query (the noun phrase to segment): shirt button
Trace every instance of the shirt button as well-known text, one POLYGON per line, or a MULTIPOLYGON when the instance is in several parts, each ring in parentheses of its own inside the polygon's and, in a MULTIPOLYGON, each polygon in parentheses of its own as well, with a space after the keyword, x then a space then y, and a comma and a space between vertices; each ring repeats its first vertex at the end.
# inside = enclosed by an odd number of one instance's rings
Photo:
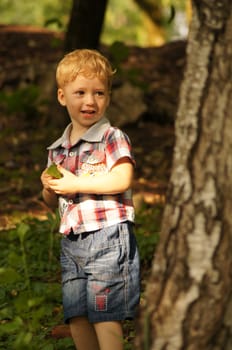
POLYGON ((72 150, 70 153, 69 151, 69 156, 72 157, 74 156, 74 152, 72 150))

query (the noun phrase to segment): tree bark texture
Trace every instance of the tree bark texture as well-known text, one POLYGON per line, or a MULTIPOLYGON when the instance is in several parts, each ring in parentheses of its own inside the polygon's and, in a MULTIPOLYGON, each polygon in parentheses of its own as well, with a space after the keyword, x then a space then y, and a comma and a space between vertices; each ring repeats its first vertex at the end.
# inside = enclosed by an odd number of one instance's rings
POLYGON ((104 20, 104 17, 107 5, 108 0, 99 0, 95 1, 89 0, 73 0, 73 4, 70 17, 68 28, 66 35, 65 46, 65 50, 66 52, 74 50, 74 49, 83 48, 97 49, 99 45, 100 36, 104 20))
POLYGON ((173 159, 173 165, 162 223, 160 242, 154 258, 150 279, 147 286, 138 329, 137 348, 147 350, 232 350, 232 171, 232 4, 231 0, 193 0, 193 14, 187 46, 187 63, 180 93, 180 99, 176 121, 176 140, 173 159))

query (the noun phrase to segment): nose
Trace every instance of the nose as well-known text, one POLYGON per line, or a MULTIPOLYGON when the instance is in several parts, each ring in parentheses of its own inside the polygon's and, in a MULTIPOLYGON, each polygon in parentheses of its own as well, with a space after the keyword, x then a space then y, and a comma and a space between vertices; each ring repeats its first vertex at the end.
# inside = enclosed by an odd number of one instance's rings
POLYGON ((89 93, 90 94, 86 94, 85 103, 89 105, 93 105, 95 103, 95 99, 93 94, 89 93))

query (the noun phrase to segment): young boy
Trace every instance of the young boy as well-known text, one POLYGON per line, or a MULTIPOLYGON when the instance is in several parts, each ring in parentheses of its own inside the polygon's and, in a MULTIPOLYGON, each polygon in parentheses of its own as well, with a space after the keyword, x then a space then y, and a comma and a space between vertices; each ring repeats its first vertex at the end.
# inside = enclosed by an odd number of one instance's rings
POLYGON ((60 231, 63 235, 61 245, 62 289, 65 322, 69 323, 73 340, 78 350, 123 350, 123 334, 121 321, 133 318, 139 301, 139 261, 137 248, 133 232, 134 212, 130 187, 132 182, 134 162, 128 137, 120 130, 111 126, 104 114, 109 104, 112 78, 114 73, 108 60, 98 52, 94 50, 80 49, 67 54, 58 64, 56 76, 58 87, 58 102, 67 108, 71 121, 60 138, 49 147, 48 166, 53 162, 57 164, 63 178, 55 179, 44 170, 41 176, 43 187, 43 197, 48 206, 56 206, 58 202, 61 219, 60 231))

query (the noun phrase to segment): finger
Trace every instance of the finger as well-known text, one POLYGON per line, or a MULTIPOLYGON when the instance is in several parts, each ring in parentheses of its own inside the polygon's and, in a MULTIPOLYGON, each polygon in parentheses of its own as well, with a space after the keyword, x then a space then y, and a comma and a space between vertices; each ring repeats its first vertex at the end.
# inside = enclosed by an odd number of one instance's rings
POLYGON ((54 179, 53 177, 49 177, 51 178, 48 180, 48 183, 52 186, 58 186, 60 183, 60 179, 54 179))
POLYGON ((65 168, 58 164, 57 167, 57 168, 60 172, 64 172, 67 170, 65 168))
POLYGON ((68 174, 70 174, 70 171, 69 171, 60 165, 57 165, 57 168, 59 172, 63 175, 68 174))

